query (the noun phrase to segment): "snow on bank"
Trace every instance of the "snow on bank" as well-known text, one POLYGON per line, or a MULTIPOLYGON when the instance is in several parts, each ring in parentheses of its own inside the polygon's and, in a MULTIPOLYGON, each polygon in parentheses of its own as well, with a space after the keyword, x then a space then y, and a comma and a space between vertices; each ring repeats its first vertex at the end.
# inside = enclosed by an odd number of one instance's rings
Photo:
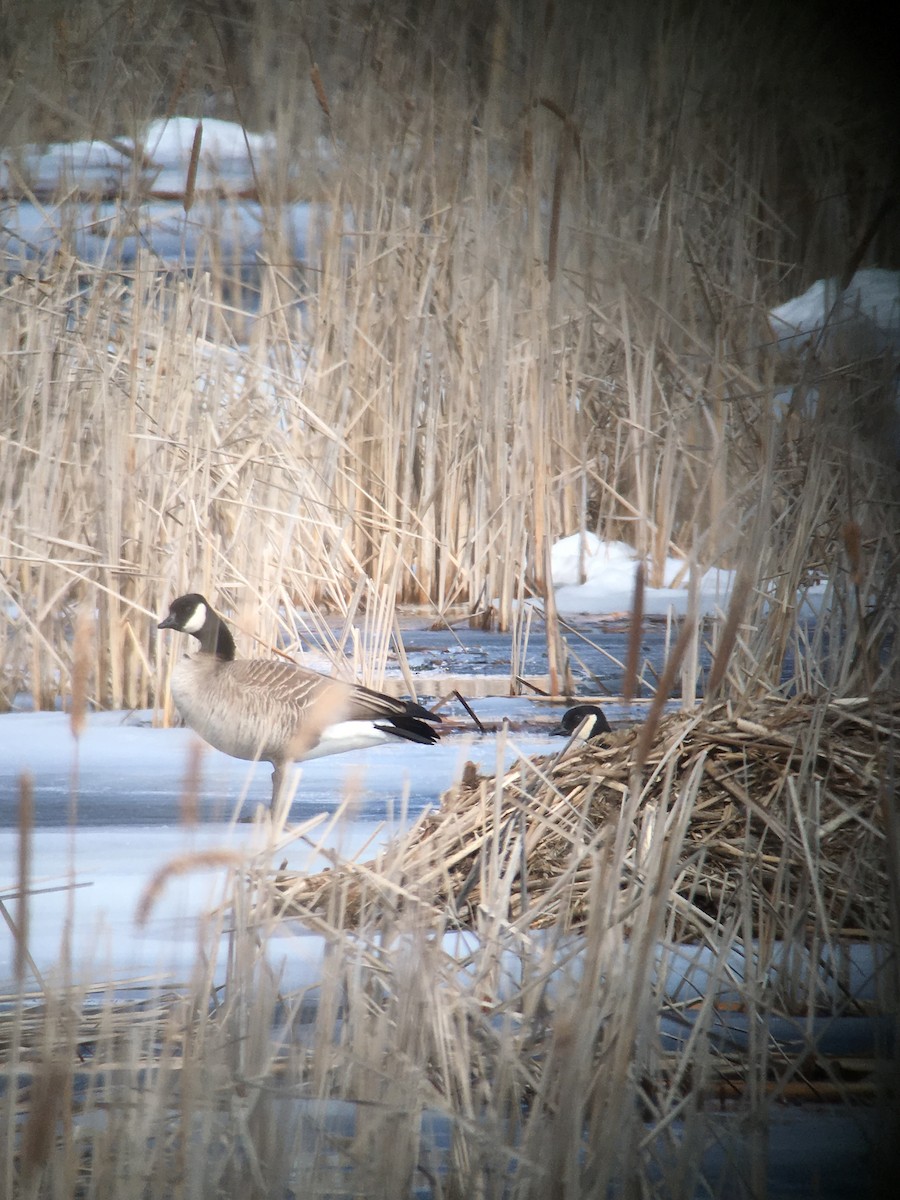
POLYGON ((769 322, 781 350, 794 351, 814 346, 821 340, 824 345, 846 359, 900 350, 900 272, 880 269, 866 269, 856 272, 845 290, 840 293, 837 279, 819 279, 802 294, 769 311, 769 322))
POLYGON ((0 253, 10 271, 64 250, 82 261, 112 269, 131 269, 141 255, 152 257, 160 267, 172 271, 201 269, 222 273, 240 292, 241 300, 251 311, 257 302, 250 284, 276 244, 297 264, 313 262, 327 232, 341 219, 348 230, 353 226, 350 212, 336 213, 332 204, 297 202, 263 206, 257 199, 260 177, 272 174, 277 143, 273 133, 251 134, 235 123, 204 118, 190 212, 183 205, 199 118, 173 117, 152 122, 138 140, 126 137, 0 150, 0 194, 9 195, 0 223, 0 253), (39 197, 36 205, 17 198, 25 195, 39 197))
MULTIPOLYGON (((35 195, 46 197, 70 191, 104 195, 132 193, 135 174, 139 191, 177 196, 184 194, 196 131, 202 120, 196 117, 174 116, 150 122, 138 140, 122 135, 111 139, 25 146, 17 150, 5 150, 0 163, 0 190, 16 192, 24 181, 35 195)), ((271 169, 277 147, 273 133, 250 133, 234 122, 204 117, 195 187, 195 191, 224 190, 234 194, 256 188, 260 172, 271 169)))
POLYGON ((169 270, 224 268, 236 280, 256 270, 270 249, 275 228, 294 262, 303 263, 312 260, 335 216, 330 205, 302 203, 289 204, 277 209, 277 227, 272 209, 250 200, 221 201, 213 196, 201 199, 186 213, 180 204, 158 200, 132 207, 115 200, 92 203, 69 202, 36 208, 23 203, 5 211, 0 232, 0 252, 8 263, 23 264, 43 258, 64 249, 85 263, 121 269, 133 267, 141 254, 150 254, 159 266, 169 270))
MULTIPOLYGON (((551 573, 557 608, 561 614, 606 614, 630 612, 633 603, 634 581, 639 559, 634 549, 623 542, 603 542, 593 533, 586 532, 562 538, 551 549, 551 573)), ((664 567, 664 587, 645 587, 644 611, 649 616, 686 615, 688 596, 686 563, 670 557, 664 567)), ((699 593, 700 610, 703 615, 713 615, 725 609, 733 584, 734 572, 712 568, 701 577, 699 593)))
MULTIPOLYGON (((561 614, 611 615, 630 612, 633 604, 635 574, 640 560, 635 550, 623 542, 602 542, 594 533, 586 532, 565 537, 555 543, 551 551, 551 573, 557 608, 561 614)), ((643 605, 646 616, 685 616, 688 610, 689 584, 689 565, 683 560, 670 557, 665 560, 662 587, 645 587, 643 605)), ((727 609, 737 572, 720 568, 711 568, 700 576, 698 584, 698 607, 700 616, 718 616, 727 609)), ((818 615, 826 602, 828 581, 820 581, 805 588, 796 596, 800 615, 808 618, 818 615)))
MULTIPOLYGON (((786 353, 811 353, 831 369, 863 362, 884 364, 884 375, 867 397, 863 397, 864 407, 872 410, 868 417, 869 437, 900 464, 900 376, 897 366, 900 355, 900 272, 873 268, 858 271, 842 292, 836 279, 818 279, 806 292, 769 311, 769 322, 780 350, 786 353)), ((800 414, 807 420, 815 418, 819 402, 819 388, 806 385, 795 395, 794 387, 777 391, 772 401, 778 417, 783 417, 791 405, 799 406, 800 414)), ((854 403, 854 392, 847 390, 847 403, 854 403)))

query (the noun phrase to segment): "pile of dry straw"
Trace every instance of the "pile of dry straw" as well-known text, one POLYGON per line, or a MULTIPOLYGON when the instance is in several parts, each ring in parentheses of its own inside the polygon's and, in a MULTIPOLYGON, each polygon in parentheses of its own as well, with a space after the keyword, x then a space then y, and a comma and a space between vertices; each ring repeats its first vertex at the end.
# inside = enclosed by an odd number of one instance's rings
POLYGON ((729 704, 663 718, 639 768, 635 765, 640 729, 617 730, 600 743, 572 743, 557 755, 521 760, 501 777, 481 778, 470 765, 460 782, 443 795, 438 811, 427 811, 372 862, 340 862, 316 876, 282 874, 275 880, 278 905, 283 914, 345 927, 417 906, 451 923, 474 927, 485 910, 516 927, 580 928, 587 921, 595 875, 618 871, 624 904, 637 885, 667 888, 670 932, 682 939, 701 938, 729 923, 744 934, 797 937, 815 927, 829 937, 878 935, 890 928, 889 854, 885 834, 887 765, 900 713, 900 699, 795 699, 767 698, 736 715, 729 704))

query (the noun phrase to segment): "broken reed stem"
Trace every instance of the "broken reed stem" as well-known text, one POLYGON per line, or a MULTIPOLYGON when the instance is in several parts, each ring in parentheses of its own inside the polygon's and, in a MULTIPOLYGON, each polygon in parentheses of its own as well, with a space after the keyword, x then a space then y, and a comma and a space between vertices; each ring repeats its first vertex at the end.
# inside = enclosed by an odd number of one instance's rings
POLYGON ((643 617, 645 574, 644 561, 638 563, 635 574, 627 652, 625 667, 623 674, 623 702, 629 705, 637 692, 641 643, 643 635, 643 617))
POLYGON ((30 930, 29 917, 30 909, 29 896, 31 876, 32 848, 32 839, 34 824, 34 797, 33 777, 25 771, 19 778, 18 864, 16 924, 15 935, 15 979, 20 988, 24 982, 26 966, 30 957, 28 951, 30 930))
POLYGON ((76 741, 80 738, 86 725, 89 691, 89 682, 92 660, 93 620, 86 606, 82 605, 79 609, 76 619, 74 636, 72 677, 71 682, 71 702, 70 725, 72 734, 76 741))
POLYGON ((683 659, 696 633, 696 612, 689 612, 683 620, 674 648, 667 658, 664 669, 658 683, 644 723, 641 727, 635 749, 634 770, 636 778, 643 768, 649 749, 653 742, 664 709, 672 690, 683 659))
POLYGON ((753 575, 742 567, 739 571, 732 593, 725 621, 719 637, 715 656, 706 685, 706 695, 707 703, 714 703, 718 696, 725 677, 729 660, 735 646, 740 625, 745 613, 749 597, 755 582, 753 575))

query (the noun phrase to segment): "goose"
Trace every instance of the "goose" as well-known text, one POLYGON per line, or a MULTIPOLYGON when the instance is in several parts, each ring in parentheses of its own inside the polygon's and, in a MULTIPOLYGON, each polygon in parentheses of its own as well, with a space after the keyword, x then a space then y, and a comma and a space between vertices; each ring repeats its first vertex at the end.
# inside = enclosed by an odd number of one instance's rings
POLYGON ((591 740, 605 733, 613 732, 605 714, 598 705, 586 704, 579 704, 568 709, 563 715, 558 726, 551 731, 551 735, 571 737, 585 722, 585 727, 582 733, 583 740, 591 740))
POLYGON ((416 703, 328 677, 285 661, 235 658, 235 643, 228 628, 203 595, 192 593, 176 598, 158 627, 188 634, 200 641, 199 653, 182 657, 173 670, 170 685, 175 706, 184 722, 212 746, 238 759, 267 761, 272 763, 272 810, 276 807, 291 763, 399 740, 428 745, 436 744, 440 734, 428 724, 442 719, 416 703))

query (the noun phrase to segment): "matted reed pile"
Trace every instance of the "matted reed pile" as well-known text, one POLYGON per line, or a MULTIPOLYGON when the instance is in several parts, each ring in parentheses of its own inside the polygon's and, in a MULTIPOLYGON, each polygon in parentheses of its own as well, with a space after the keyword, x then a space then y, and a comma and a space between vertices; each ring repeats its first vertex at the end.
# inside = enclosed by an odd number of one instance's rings
MULTIPOLYGON (((636 1195, 673 1198, 738 1194, 716 1164, 740 1122, 739 1151, 766 1165, 771 1114, 785 1100, 894 1105, 895 1060, 865 1019, 837 1051, 814 1017, 893 1013, 893 993, 860 996, 844 985, 845 963, 828 952, 831 937, 864 933, 885 949, 860 960, 887 979, 896 927, 887 865, 897 836, 892 797, 879 790, 890 776, 900 696, 871 699, 775 699, 666 717, 649 740, 633 729, 611 735, 606 746, 577 744, 489 779, 468 775, 373 863, 344 865, 314 877, 282 877, 269 889, 276 841, 244 861, 229 850, 218 861, 233 868, 228 907, 203 926, 191 980, 162 994, 148 979, 130 981, 124 1002, 113 987, 38 986, 0 997, 0 1194, 23 1197, 109 1195, 128 1200, 156 1196, 505 1196, 517 1200, 618 1194, 629 1181, 636 1195), (324 955, 314 986, 292 990, 277 965, 293 931, 283 915, 299 915, 323 934, 324 955), (441 938, 452 923, 477 925, 479 937, 441 938), (738 1004, 743 1010, 734 1028, 722 1017, 738 1004), (698 948, 671 945, 694 935, 698 948)), ((894 1154, 894 1126, 873 1124, 872 1156, 894 1154)), ((206 850, 163 867, 168 876, 210 865, 206 850)), ((162 873, 145 890, 139 920, 155 904, 162 873)))
POLYGON ((890 929, 888 863, 879 785, 885 753, 900 721, 900 698, 875 699, 765 699, 737 716, 726 702, 698 714, 675 713, 661 721, 641 772, 633 770, 639 730, 618 731, 599 743, 574 744, 558 755, 520 761, 503 775, 484 779, 471 770, 375 862, 342 864, 312 877, 282 876, 277 881, 285 913, 353 922, 363 910, 370 917, 380 904, 386 917, 409 905, 436 905, 464 926, 473 925, 489 891, 493 913, 518 927, 580 928, 587 921, 593 868, 598 864, 621 864, 623 882, 641 883, 646 850, 660 821, 677 859, 670 873, 669 930, 681 940, 702 938, 731 921, 751 922, 753 935, 796 936, 811 926, 836 937, 880 933, 890 929), (686 822, 672 824, 676 798, 689 801, 686 822), (497 895, 506 897, 507 912, 496 913, 497 895))

